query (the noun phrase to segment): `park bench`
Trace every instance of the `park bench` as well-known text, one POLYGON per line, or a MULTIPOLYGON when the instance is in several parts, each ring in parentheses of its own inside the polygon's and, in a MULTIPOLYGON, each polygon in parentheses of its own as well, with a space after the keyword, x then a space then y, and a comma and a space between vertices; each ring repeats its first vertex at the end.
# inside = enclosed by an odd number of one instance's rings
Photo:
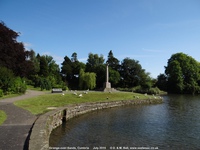
POLYGON ((63 92, 61 88, 52 88, 52 93, 62 93, 63 92))

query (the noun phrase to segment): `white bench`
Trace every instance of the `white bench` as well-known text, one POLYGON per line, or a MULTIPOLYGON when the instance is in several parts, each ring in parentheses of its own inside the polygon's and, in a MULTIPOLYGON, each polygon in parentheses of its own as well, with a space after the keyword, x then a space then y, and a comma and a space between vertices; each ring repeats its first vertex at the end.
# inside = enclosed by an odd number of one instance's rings
POLYGON ((62 93, 63 92, 62 89, 58 88, 52 88, 52 93, 62 93))

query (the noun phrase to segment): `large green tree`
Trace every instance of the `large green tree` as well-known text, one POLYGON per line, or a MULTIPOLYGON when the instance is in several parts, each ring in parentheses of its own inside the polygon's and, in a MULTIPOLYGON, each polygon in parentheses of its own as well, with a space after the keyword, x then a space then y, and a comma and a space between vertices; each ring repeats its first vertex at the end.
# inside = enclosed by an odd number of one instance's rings
POLYGON ((104 62, 105 60, 103 56, 104 55, 92 54, 94 53, 89 53, 87 61, 86 66, 85 72, 94 72, 96 75, 96 86, 97 88, 101 88, 102 87, 104 82, 105 82, 105 66, 104 62))
POLYGON ((116 58, 115 58, 113 53, 111 49, 108 54, 108 57, 107 62, 109 66, 110 67, 115 70, 118 70, 120 65, 119 64, 120 61, 116 58))
POLYGON ((167 88, 168 92, 173 93, 188 93, 193 94, 199 90, 199 86, 198 86, 200 67, 199 63, 193 58, 183 53, 175 53, 177 54, 173 54, 170 59, 169 59, 166 67, 165 68, 165 73, 167 77, 167 83, 168 87, 167 88))
POLYGON ((40 76, 45 77, 47 77, 49 73, 48 63, 45 56, 41 56, 40 59, 40 76))
POLYGON ((92 72, 87 72, 85 73, 83 69, 80 69, 79 78, 79 88, 83 90, 88 89, 94 89, 96 86, 96 74, 92 72))
POLYGON ((63 76, 64 81, 66 81, 70 87, 70 88, 74 89, 78 89, 79 75, 80 69, 86 70, 85 69, 85 64, 81 62, 78 61, 77 53, 74 52, 71 57, 71 59, 67 56, 64 57, 64 60, 62 64, 61 71, 61 72, 63 76))
POLYGON ((65 56, 64 59, 63 64, 62 62, 61 72, 66 79, 67 80, 73 79, 72 78, 72 63, 68 56, 65 56))
POLYGON ((167 78, 165 74, 161 74, 157 76, 157 80, 155 84, 160 90, 167 91, 167 78))
POLYGON ((145 75, 145 71, 139 63, 139 61, 133 59, 127 58, 126 58, 122 61, 120 69, 121 81, 120 83, 122 87, 129 87, 129 88, 140 85, 140 84, 146 80, 145 75))
POLYGON ((96 68, 97 67, 104 64, 105 59, 104 59, 103 55, 100 55, 100 56, 97 54, 89 53, 86 65, 86 71, 89 72, 95 72, 96 68))
POLYGON ((27 56, 27 60, 31 62, 32 66, 32 70, 30 74, 31 75, 35 75, 39 73, 40 69, 40 58, 39 60, 40 56, 41 55, 37 54, 37 57, 35 52, 32 48, 29 52, 28 50, 26 56, 27 56))
POLYGON ((109 82, 111 82, 112 87, 117 87, 118 84, 120 80, 120 73, 117 71, 111 68, 109 68, 109 82))

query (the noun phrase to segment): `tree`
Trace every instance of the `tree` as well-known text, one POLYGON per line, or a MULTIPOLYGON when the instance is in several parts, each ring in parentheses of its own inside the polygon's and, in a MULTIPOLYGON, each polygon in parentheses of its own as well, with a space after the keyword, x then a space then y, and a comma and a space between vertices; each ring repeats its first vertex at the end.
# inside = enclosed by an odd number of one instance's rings
POLYGON ((183 53, 175 53, 177 54, 173 54, 169 60, 167 66, 165 67, 165 71, 167 78, 167 88, 168 92, 173 93, 188 93, 193 94, 199 90, 198 82, 199 78, 200 66, 198 62, 193 58, 183 53))
POLYGON ((140 82, 141 88, 145 91, 147 91, 152 87, 153 83, 151 76, 150 78, 150 73, 143 71, 142 71, 140 75, 140 82))
POLYGON ((40 59, 39 61, 40 55, 39 54, 36 56, 35 52, 32 48, 30 51, 26 51, 26 54, 27 60, 31 62, 32 64, 32 68, 31 75, 35 75, 35 74, 39 73, 40 69, 40 59))
POLYGON ((111 82, 112 87, 116 87, 120 80, 120 76, 119 72, 111 68, 109 68, 109 82, 111 82))
POLYGON ((77 56, 77 54, 78 53, 74 52, 71 57, 72 57, 71 60, 71 62, 77 62, 78 61, 77 56))
POLYGON ((32 67, 30 62, 26 59, 27 53, 22 42, 17 42, 17 37, 20 35, 7 27, 6 26, 2 21, 0 24, 0 64, 0 65, 12 70, 13 72, 16 76, 25 77, 30 73, 32 67))
POLYGON ((40 76, 45 77, 47 77, 49 73, 48 63, 45 57, 46 56, 41 56, 40 59, 40 76))
POLYGON ((97 54, 89 53, 87 61, 86 66, 85 72, 94 72, 96 75, 96 86, 97 88, 101 88, 102 87, 104 82, 105 82, 105 67, 104 63, 105 59, 104 59, 103 55, 100 55, 100 56, 97 54))
POLYGON ((55 75, 59 74, 60 70, 59 66, 60 65, 56 64, 55 59, 54 61, 52 56, 45 55, 44 57, 45 57, 47 63, 49 75, 55 75))
POLYGON ((65 80, 72 89, 76 89, 78 88, 79 76, 80 69, 86 70, 85 69, 85 64, 81 62, 79 62, 77 57, 77 53, 74 52, 71 57, 73 58, 69 59, 69 57, 65 56, 63 63, 62 62, 61 72, 63 75, 64 80, 65 80))
POLYGON ((159 76, 158 74, 156 85, 160 90, 167 91, 167 76, 164 74, 160 74, 159 76))
POLYGON ((7 67, 2 67, 1 65, 0 70, 0 89, 2 89, 4 93, 9 92, 7 91, 11 91, 11 88, 13 84, 14 80, 14 75, 12 71, 12 70, 5 68, 7 67))
POLYGON ((110 50, 108 54, 108 58, 107 62, 110 68, 115 69, 113 70, 118 70, 119 68, 119 60, 118 59, 114 57, 112 50, 110 50))
POLYGON ((94 72, 95 71, 97 66, 103 65, 105 60, 103 57, 103 55, 100 55, 100 56, 97 54, 89 53, 86 65, 86 71, 90 72, 94 72))
POLYGON ((140 62, 133 59, 127 58, 126 58, 122 61, 120 71, 121 79, 121 83, 122 87, 130 87, 128 88, 132 87, 140 85, 140 84, 142 80, 142 75, 146 74, 145 73, 145 71, 139 63, 140 62))
POLYGON ((106 70, 105 65, 101 64, 103 65, 96 66, 95 69, 91 69, 90 73, 91 72, 94 72, 96 75, 96 88, 102 88, 103 87, 103 83, 104 83, 106 79, 105 74, 106 74, 106 70))
POLYGON ((62 62, 61 72, 65 77, 67 80, 71 79, 72 77, 72 69, 71 65, 72 67, 71 59, 70 61, 69 57, 65 56, 64 59, 63 64, 62 62))
POLYGON ((94 89, 96 86, 96 74, 91 72, 87 72, 85 73, 83 69, 81 69, 79 75, 79 88, 82 89, 94 89))

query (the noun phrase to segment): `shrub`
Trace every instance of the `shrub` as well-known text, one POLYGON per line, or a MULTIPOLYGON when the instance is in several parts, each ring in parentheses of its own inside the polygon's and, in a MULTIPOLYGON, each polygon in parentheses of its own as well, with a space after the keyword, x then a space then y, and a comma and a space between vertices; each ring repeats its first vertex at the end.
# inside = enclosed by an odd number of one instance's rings
POLYGON ((43 89, 50 90, 52 88, 51 85, 51 83, 48 79, 44 78, 40 78, 40 84, 41 90, 45 90, 43 89))
POLYGON ((4 90, 0 89, 0 97, 3 97, 4 93, 3 95, 3 91, 4 90))
POLYGON ((7 67, 1 67, 0 65, 0 87, 3 91, 5 93, 11 90, 8 90, 11 88, 13 84, 14 76, 13 72, 9 69, 5 68, 7 67))
POLYGON ((150 88, 148 94, 160 94, 161 91, 159 91, 161 90, 157 87, 153 88, 150 88))
POLYGON ((11 92, 16 93, 25 93, 27 88, 26 85, 25 80, 21 79, 23 78, 17 77, 16 77, 14 81, 14 83, 11 88, 11 92))

